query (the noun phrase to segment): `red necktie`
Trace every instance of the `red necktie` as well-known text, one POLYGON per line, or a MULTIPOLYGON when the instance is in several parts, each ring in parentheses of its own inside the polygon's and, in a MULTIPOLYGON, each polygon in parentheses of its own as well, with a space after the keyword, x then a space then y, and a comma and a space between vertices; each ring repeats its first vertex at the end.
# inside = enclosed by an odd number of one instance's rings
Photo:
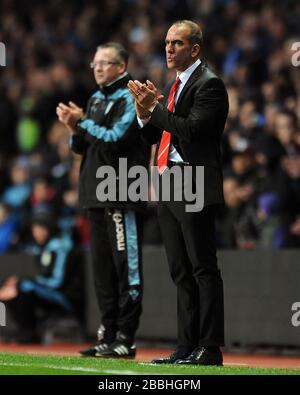
MULTIPOLYGON (((163 132, 158 150, 157 161, 158 170, 159 174, 163 173, 167 167, 168 158, 171 140, 171 133, 165 130, 163 132)), ((180 78, 178 77, 177 77, 171 88, 168 99, 167 109, 172 112, 174 111, 175 105, 175 96, 178 88, 181 82, 180 78)))

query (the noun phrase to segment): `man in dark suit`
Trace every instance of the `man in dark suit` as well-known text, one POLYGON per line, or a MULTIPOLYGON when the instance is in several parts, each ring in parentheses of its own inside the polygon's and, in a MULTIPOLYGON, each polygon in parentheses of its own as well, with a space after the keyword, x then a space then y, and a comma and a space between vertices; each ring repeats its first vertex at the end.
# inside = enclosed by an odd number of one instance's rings
POLYGON ((165 363, 215 365, 222 365, 223 360, 220 348, 224 343, 224 324, 223 283, 217 264, 215 234, 215 216, 218 206, 223 204, 223 189, 220 146, 220 142, 228 111, 228 98, 224 83, 207 66, 201 58, 202 46, 202 33, 199 25, 191 21, 176 21, 168 30, 165 42, 167 67, 176 71, 177 75, 176 81, 165 88, 163 97, 149 80, 144 85, 138 81, 129 81, 128 86, 135 99, 135 104, 143 136, 150 144, 159 143, 156 158, 160 181, 163 184, 164 176, 174 164, 184 170, 184 166, 191 166, 194 175, 196 168, 204 166, 204 199, 202 210, 187 213, 185 201, 168 201, 160 200, 158 204, 158 215, 172 279, 177 287, 178 337, 178 345, 174 353, 167 357, 155 359, 152 363, 165 363))

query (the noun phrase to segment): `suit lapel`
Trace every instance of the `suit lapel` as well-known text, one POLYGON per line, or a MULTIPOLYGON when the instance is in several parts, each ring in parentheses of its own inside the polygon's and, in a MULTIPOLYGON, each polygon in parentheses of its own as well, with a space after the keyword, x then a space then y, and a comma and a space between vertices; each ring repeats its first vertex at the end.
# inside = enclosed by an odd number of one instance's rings
POLYGON ((175 111, 178 106, 180 106, 180 104, 185 94, 185 93, 194 82, 200 78, 204 71, 207 66, 205 62, 203 61, 201 61, 201 63, 194 71, 189 78, 180 94, 180 95, 175 106, 175 111))

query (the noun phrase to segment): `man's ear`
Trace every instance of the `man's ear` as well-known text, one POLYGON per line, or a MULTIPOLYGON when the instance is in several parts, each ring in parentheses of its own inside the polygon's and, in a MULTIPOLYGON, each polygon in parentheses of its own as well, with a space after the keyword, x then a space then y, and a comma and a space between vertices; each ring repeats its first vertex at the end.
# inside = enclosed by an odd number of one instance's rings
POLYGON ((192 55, 194 58, 199 57, 201 50, 200 45, 198 44, 194 44, 192 48, 192 55))
POLYGON ((126 70, 127 65, 123 62, 121 62, 119 66, 120 68, 120 73, 123 74, 126 70))

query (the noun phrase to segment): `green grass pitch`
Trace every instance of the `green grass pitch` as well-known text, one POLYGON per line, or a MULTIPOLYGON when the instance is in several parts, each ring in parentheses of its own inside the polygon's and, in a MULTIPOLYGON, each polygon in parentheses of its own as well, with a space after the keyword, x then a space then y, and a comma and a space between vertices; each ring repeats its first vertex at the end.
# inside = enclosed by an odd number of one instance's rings
POLYGON ((155 375, 159 374, 186 375, 300 375, 300 370, 255 368, 245 367, 232 367, 228 366, 220 367, 210 367, 163 365, 152 365, 148 363, 137 362, 132 360, 117 359, 90 358, 62 356, 9 353, 0 353, 0 375, 155 375))

